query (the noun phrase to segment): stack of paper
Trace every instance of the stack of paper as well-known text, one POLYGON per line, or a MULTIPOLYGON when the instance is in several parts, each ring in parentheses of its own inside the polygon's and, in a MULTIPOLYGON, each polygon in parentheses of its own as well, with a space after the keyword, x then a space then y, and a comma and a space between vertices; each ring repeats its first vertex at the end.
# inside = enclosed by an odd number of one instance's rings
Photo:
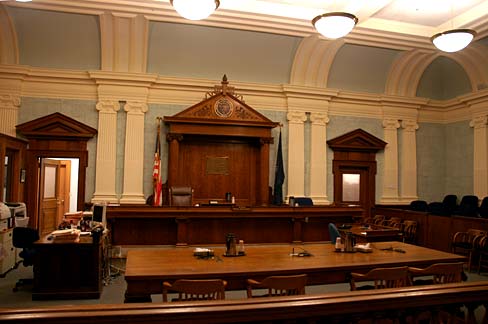
POLYGON ((77 229, 64 229, 62 230, 56 230, 51 233, 53 237, 53 242, 59 243, 68 242, 79 242, 79 239, 81 231, 77 229))

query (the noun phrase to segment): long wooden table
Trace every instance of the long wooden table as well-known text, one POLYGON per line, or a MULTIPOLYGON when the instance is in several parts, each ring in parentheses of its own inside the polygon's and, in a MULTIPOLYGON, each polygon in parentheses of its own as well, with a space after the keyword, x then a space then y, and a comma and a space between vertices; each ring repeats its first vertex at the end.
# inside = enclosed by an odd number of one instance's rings
POLYGON ((346 281, 350 272, 366 272, 373 268, 380 267, 390 267, 404 265, 422 267, 441 262, 454 262, 465 261, 466 257, 399 242, 377 242, 371 244, 373 248, 373 253, 346 253, 336 252, 333 244, 309 244, 295 245, 291 244, 246 246, 246 255, 239 257, 223 257, 224 247, 214 248, 215 257, 211 259, 199 259, 193 256, 194 247, 178 248, 150 249, 130 250, 127 256, 125 279, 127 283, 125 302, 143 302, 151 300, 150 294, 161 294, 163 281, 171 281, 182 278, 192 279, 200 279, 221 278, 228 281, 227 290, 234 290, 245 289, 247 277, 259 280, 270 275, 286 275, 304 273, 308 275, 308 285, 340 283, 346 281), (310 257, 289 256, 293 250, 297 252, 305 250, 311 253, 310 257), (405 253, 398 252, 393 250, 381 250, 388 248, 401 248, 405 253))

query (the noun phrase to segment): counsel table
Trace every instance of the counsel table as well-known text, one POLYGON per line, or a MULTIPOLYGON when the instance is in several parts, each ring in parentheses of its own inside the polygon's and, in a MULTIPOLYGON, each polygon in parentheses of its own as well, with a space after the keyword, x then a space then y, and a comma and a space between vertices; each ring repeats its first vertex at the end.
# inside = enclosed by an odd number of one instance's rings
POLYGON ((373 253, 336 253, 333 244, 273 245, 246 246, 246 256, 238 257, 223 257, 224 247, 214 248, 215 259, 198 259, 193 257, 193 247, 183 248, 129 250, 127 257, 125 279, 127 283, 125 302, 135 302, 150 301, 150 294, 158 294, 162 292, 161 283, 166 280, 170 281, 182 278, 192 279, 200 279, 221 278, 228 281, 227 290, 245 289, 246 279, 251 277, 258 280, 270 275, 286 275, 302 273, 308 274, 308 285, 337 283, 346 282, 349 271, 364 272, 377 267, 388 267, 404 265, 421 267, 440 262, 452 262, 465 261, 466 257, 399 242, 378 242, 372 243, 373 253), (310 257, 290 257, 293 247, 297 253, 304 249, 314 255, 310 257), (403 249, 405 253, 382 249, 390 247, 403 249))

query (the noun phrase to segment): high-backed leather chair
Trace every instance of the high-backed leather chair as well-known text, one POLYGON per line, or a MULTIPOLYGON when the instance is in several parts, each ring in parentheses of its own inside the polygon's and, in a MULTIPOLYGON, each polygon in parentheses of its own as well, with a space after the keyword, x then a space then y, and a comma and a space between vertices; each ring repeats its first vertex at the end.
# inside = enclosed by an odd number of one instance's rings
POLYGON ((466 195, 464 196, 463 196, 460 203, 458 207, 454 212, 457 215, 465 216, 474 217, 478 216, 478 197, 474 195, 466 195))
MULTIPOLYGON (((37 230, 33 228, 25 227, 15 227, 13 230, 12 242, 14 247, 23 249, 18 255, 22 258, 22 262, 24 266, 29 266, 33 265, 35 250, 33 247, 33 243, 39 239, 39 235, 37 230)), ((19 279, 13 289, 14 293, 21 286, 27 285, 32 283, 33 279, 29 278, 30 279, 19 279)))
POLYGON ((171 188, 170 186, 169 194, 170 206, 192 206, 193 204, 193 189, 189 186, 172 186, 171 188))
POLYGON ((480 205, 479 210, 479 216, 483 218, 488 218, 488 196, 486 197, 484 197, 480 205))
POLYGON ((428 205, 428 203, 424 200, 415 200, 410 202, 409 209, 415 211, 427 211, 428 205))
POLYGON ((298 204, 298 206, 313 206, 313 200, 311 198, 307 197, 295 197, 295 204, 298 204))

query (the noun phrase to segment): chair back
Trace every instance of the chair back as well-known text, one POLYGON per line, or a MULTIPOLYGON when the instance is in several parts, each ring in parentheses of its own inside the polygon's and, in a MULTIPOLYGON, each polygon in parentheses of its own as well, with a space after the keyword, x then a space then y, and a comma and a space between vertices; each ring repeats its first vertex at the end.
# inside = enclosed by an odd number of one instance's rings
POLYGON ((307 197, 295 197, 294 200, 295 204, 298 204, 298 206, 313 206, 313 200, 311 198, 307 197))
POLYGON ((486 197, 484 197, 480 205, 479 209, 479 213, 480 217, 484 218, 488 218, 488 196, 486 197))
POLYGON ((422 200, 415 200, 410 202, 409 209, 415 211, 427 211, 428 204, 426 201, 422 200))
POLYGON ((403 223, 403 237, 405 242, 415 244, 417 239, 417 233, 416 235, 417 229, 417 222, 412 220, 405 220, 403 223))
POLYGON ((412 267, 408 268, 410 274, 413 280, 413 284, 416 284, 415 277, 432 276, 432 279, 427 281, 422 280, 420 282, 428 284, 435 284, 456 283, 462 281, 462 275, 464 266, 464 262, 459 262, 455 263, 442 263, 434 264, 428 267, 423 269, 412 267))
POLYGON ((253 295, 253 289, 266 289, 268 290, 267 294, 259 297, 268 296, 280 296, 301 295, 305 294, 305 288, 307 281, 307 274, 300 274, 302 275, 278 276, 271 276, 266 278, 260 282, 252 279, 247 279, 247 294, 248 298, 258 297, 253 295))
POLYGON ((178 298, 173 300, 180 301, 212 300, 221 300, 225 299, 225 288, 227 284, 226 280, 216 279, 200 280, 180 279, 171 284, 167 282, 163 282, 163 302, 168 302, 168 295, 170 291, 178 293, 178 298))
POLYGON ((357 281, 374 281, 374 289, 393 288, 403 287, 412 285, 411 284, 407 265, 402 267, 384 268, 377 268, 370 270, 367 274, 351 273, 350 286, 352 291, 356 290, 360 287, 355 286, 357 281))
POLYGON ((456 209, 458 207, 457 202, 457 195, 451 194, 445 196, 442 202, 443 208, 448 215, 451 215, 456 209))
POLYGON ((334 223, 330 223, 328 224, 328 228, 330 239, 332 244, 335 244, 338 237, 340 237, 340 234, 335 224, 334 223))
POLYGON ((377 225, 381 225, 384 220, 385 220, 385 216, 383 215, 375 215, 373 218, 373 224, 377 225))
POLYGON ((189 186, 173 186, 171 187, 170 188, 170 206, 192 206, 193 204, 193 189, 189 186))
POLYGON ((478 197, 474 195, 467 195, 463 196, 459 205, 455 212, 456 214, 464 216, 468 216, 473 217, 477 216, 478 212, 478 197))
POLYGON ((33 228, 25 227, 14 227, 13 232, 12 240, 12 244, 17 248, 21 248, 23 249, 32 247, 34 242, 38 240, 39 240, 39 234, 37 230, 33 228))

